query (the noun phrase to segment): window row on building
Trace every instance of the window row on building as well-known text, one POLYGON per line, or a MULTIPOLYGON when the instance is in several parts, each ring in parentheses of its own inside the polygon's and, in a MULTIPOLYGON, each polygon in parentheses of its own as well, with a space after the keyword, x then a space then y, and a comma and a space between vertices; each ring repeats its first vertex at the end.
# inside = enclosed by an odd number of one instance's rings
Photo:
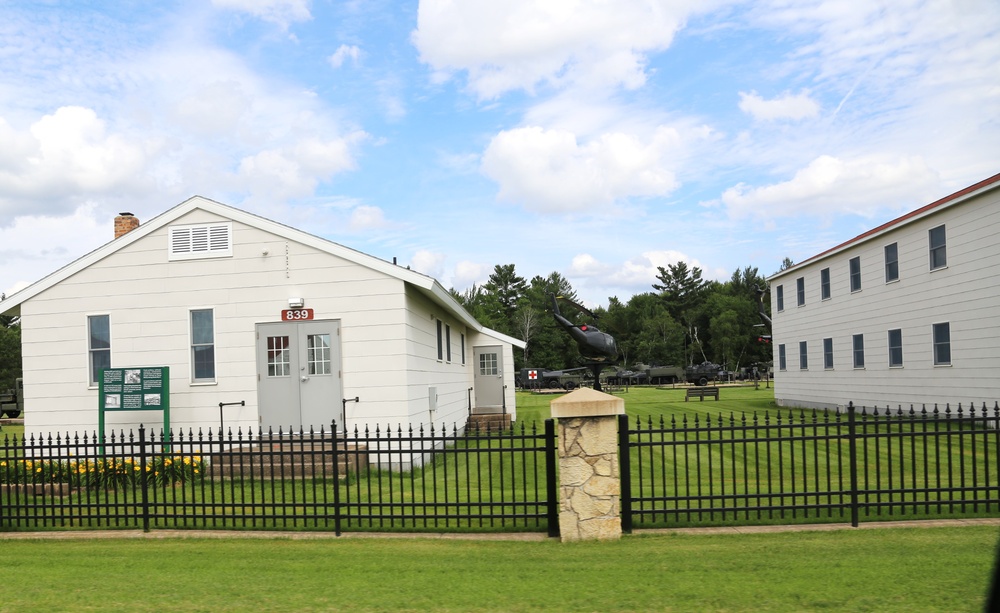
MULTIPOLYGON (((946 238, 946 228, 944 224, 928 230, 929 271, 947 267, 946 238)), ((884 246, 883 252, 884 272, 884 283, 891 283, 899 280, 898 244, 894 242, 884 246)), ((851 293, 862 291, 862 279, 861 256, 855 256, 848 261, 849 284, 851 293)), ((830 267, 820 269, 820 292, 821 300, 830 300, 832 296, 830 267)), ((806 277, 797 277, 796 282, 796 306, 806 305, 806 277)), ((784 289, 783 284, 775 287, 777 312, 785 310, 784 289)))
MULTIPOLYGON (((216 373, 215 350, 214 309, 191 309, 189 322, 191 366, 191 381, 195 383, 207 383, 215 381, 216 373)), ((112 345, 110 319, 110 314, 88 315, 88 350, 89 382, 90 386, 97 386, 100 371, 111 367, 111 351, 112 345)))
MULTIPOLYGON (((452 355, 451 326, 443 323, 440 319, 437 319, 437 361, 453 362, 452 355)), ((460 332, 460 357, 462 366, 466 364, 465 334, 460 332)))
MULTIPOLYGON (((950 322, 932 323, 932 357, 934 366, 951 366, 951 353, 950 322)), ((897 328, 887 330, 887 360, 889 368, 900 368, 904 366, 904 346, 903 329, 897 328)), ((865 334, 854 334, 851 338, 851 356, 853 369, 865 369, 865 334)), ((823 367, 826 370, 834 370, 834 338, 823 338, 822 343, 823 367)), ((809 341, 799 341, 798 346, 798 370, 809 370, 809 341)), ((788 356, 785 344, 778 344, 778 369, 782 371, 788 370, 788 356)))

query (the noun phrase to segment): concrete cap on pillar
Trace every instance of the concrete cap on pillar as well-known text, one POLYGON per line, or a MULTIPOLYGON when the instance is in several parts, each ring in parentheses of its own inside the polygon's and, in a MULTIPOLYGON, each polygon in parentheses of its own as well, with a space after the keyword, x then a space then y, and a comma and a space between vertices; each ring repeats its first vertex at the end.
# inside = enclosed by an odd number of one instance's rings
POLYGON ((551 415, 554 418, 590 417, 620 415, 625 413, 624 399, 588 388, 578 388, 578 389, 555 400, 550 403, 551 415))

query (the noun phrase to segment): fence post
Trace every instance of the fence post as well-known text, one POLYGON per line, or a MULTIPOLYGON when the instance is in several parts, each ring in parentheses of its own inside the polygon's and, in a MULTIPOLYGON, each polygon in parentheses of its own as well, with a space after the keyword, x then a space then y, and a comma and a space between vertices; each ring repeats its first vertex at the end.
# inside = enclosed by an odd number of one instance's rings
POLYGON ((851 527, 858 527, 859 523, 858 494, 858 479, 856 435, 856 417, 855 408, 851 400, 848 405, 848 422, 850 483, 851 527))
POLYGON ((632 513, 630 462, 629 435, 628 437, 629 420, 627 415, 622 414, 618 416, 618 449, 621 480, 621 491, 620 498, 621 510, 622 532, 631 535, 633 526, 632 513))
MULTIPOLYGON (((340 488, 339 467, 340 447, 336 426, 335 418, 331 423, 331 435, 333 450, 333 509, 335 532, 335 536, 341 536, 340 503, 340 488)), ((347 441, 346 423, 345 425, 344 451, 345 463, 345 470, 349 475, 349 458, 347 454, 346 439, 347 441)))
POLYGON ((141 518, 142 528, 144 532, 150 532, 149 521, 148 481, 148 459, 146 449, 146 435, 144 425, 140 423, 139 430, 140 476, 141 500, 141 518))
POLYGON ((556 446, 555 419, 549 418, 544 421, 544 451, 546 466, 546 491, 548 536, 555 537, 560 536, 558 511, 559 503, 556 464, 556 446))
POLYGON ((559 477, 560 481, 560 511, 559 516, 560 534, 562 541, 589 540, 618 540, 622 534, 620 500, 621 489, 616 432, 616 416, 624 413, 624 400, 589 388, 580 388, 550 403, 551 414, 558 422, 559 477))

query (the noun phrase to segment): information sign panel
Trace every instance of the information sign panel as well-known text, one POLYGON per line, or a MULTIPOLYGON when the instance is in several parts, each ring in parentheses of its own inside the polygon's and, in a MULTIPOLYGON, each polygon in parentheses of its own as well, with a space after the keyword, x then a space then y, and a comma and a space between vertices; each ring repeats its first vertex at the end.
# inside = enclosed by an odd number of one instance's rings
POLYGON ((167 410, 169 403, 169 367, 137 367, 135 368, 115 368, 102 370, 99 386, 99 395, 102 411, 154 410, 167 410))
POLYGON ((105 413, 119 411, 147 411, 154 410, 163 411, 163 419, 165 439, 169 440, 170 425, 169 402, 169 366, 113 368, 100 370, 98 385, 99 435, 102 442, 104 440, 105 420, 105 413))

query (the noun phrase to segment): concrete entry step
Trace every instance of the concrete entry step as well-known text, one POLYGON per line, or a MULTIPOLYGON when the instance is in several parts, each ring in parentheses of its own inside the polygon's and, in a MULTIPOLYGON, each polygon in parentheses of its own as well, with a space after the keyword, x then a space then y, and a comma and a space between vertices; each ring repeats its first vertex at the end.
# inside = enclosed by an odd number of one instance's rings
POLYGON ((296 478, 331 477, 334 473, 334 458, 337 458, 337 474, 340 479, 345 479, 349 471, 355 473, 368 468, 368 457, 366 445, 346 444, 330 440, 322 441, 305 440, 299 441, 288 440, 284 441, 267 441, 208 454, 206 458, 211 465, 208 472, 211 477, 222 479, 242 478, 247 479, 296 478))
POLYGON ((495 432, 510 429, 512 422, 510 414, 492 413, 484 413, 478 414, 474 413, 468 417, 466 428, 466 433, 473 433, 477 431, 481 433, 488 432, 495 432))

